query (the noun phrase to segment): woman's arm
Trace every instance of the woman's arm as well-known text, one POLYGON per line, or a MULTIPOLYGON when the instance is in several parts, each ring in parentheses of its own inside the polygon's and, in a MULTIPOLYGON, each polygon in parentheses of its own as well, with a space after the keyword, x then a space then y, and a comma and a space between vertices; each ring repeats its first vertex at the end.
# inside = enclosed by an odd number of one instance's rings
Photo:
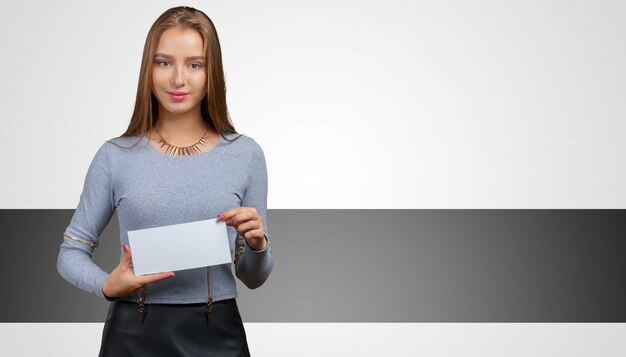
MULTIPOLYGON (((249 174, 249 184, 242 200, 241 206, 255 208, 257 213, 261 218, 263 228, 263 232, 266 240, 265 247, 260 250, 254 250, 248 243, 244 237, 239 234, 236 240, 236 250, 242 243, 244 244, 242 253, 237 262, 235 269, 237 277, 250 289, 254 289, 262 285, 268 279, 273 267, 273 260, 271 247, 269 243, 269 235, 267 227, 267 207, 268 177, 264 153, 259 145, 255 143, 255 149, 248 166, 249 174)), ((257 245, 261 247, 264 245, 257 245)))
POLYGON ((69 224, 64 233, 57 260, 57 269, 60 275, 71 284, 94 295, 105 298, 101 288, 109 275, 92 261, 92 254, 99 242, 99 237, 115 211, 109 151, 106 141, 97 151, 89 167, 84 183, 78 206, 69 224))

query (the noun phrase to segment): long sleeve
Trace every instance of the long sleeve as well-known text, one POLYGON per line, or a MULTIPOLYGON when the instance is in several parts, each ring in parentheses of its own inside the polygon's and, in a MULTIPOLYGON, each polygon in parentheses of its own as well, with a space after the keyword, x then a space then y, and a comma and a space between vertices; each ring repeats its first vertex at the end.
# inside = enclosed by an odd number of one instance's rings
MULTIPOLYGON (((249 184, 245 192, 242 202, 243 207, 255 207, 262 218, 267 242, 267 246, 262 250, 256 251, 246 244, 245 244, 243 252, 236 267, 236 275, 248 288, 254 289, 262 285, 268 279, 273 267, 273 260, 269 237, 267 218, 267 204, 268 180, 267 169, 264 154, 260 146, 255 145, 255 149, 248 166, 249 174, 249 184)), ((236 242, 237 246, 246 239, 238 235, 236 242)))
POLYGON ((109 149, 106 142, 97 151, 89 167, 85 180, 79 203, 71 220, 63 235, 63 241, 60 247, 57 263, 57 270, 63 278, 73 285, 94 295, 105 298, 101 288, 109 275, 93 262, 92 255, 98 244, 100 235, 110 220, 115 210, 109 149))

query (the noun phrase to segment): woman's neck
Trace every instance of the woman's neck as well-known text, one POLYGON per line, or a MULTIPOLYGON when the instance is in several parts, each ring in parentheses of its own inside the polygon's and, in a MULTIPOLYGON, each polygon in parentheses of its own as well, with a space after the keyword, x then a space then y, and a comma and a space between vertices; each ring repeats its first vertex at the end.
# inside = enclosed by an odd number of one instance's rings
POLYGON ((185 113, 180 115, 168 113, 164 115, 160 114, 156 124, 156 126, 160 134, 170 143, 174 145, 178 144, 183 145, 190 142, 196 143, 209 128, 200 115, 193 113, 185 113))

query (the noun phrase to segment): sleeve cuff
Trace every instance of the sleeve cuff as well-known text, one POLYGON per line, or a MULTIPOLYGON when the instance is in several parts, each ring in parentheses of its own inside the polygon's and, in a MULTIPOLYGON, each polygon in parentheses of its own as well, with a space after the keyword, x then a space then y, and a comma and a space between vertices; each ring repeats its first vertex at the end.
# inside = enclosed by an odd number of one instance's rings
POLYGON ((107 274, 105 278, 101 282, 99 285, 100 286, 99 295, 108 301, 112 301, 111 302, 119 299, 118 297, 114 298, 109 297, 104 294, 103 289, 104 282, 108 279, 109 275, 107 274))
POLYGON ((103 297, 108 301, 113 302, 111 301, 115 301, 119 299, 119 297, 113 298, 107 297, 109 296, 104 295, 103 291, 102 293, 103 297))

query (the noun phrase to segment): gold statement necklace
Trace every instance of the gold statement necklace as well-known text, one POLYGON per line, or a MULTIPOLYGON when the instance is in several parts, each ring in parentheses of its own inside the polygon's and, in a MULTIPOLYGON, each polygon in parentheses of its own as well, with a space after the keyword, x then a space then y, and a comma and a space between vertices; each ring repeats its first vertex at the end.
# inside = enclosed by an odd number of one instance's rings
POLYGON ((165 154, 175 156, 179 156, 194 155, 199 154, 204 152, 200 149, 200 145, 207 147, 205 138, 208 132, 208 128, 205 132, 202 137, 198 142, 194 144, 189 146, 183 147, 176 146, 169 143, 164 139, 158 130, 155 125, 156 131, 160 138, 159 142, 161 148, 167 146, 165 154))

